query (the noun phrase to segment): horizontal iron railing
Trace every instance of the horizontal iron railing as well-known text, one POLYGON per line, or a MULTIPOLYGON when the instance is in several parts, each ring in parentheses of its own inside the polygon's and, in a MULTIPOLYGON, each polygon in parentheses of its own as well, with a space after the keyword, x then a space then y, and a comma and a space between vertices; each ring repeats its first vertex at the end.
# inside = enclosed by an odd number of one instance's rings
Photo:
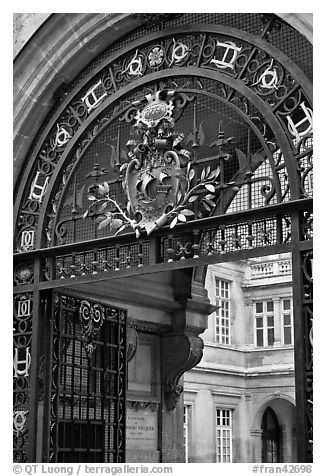
MULTIPOLYGON (((279 250, 286 251, 293 246, 291 232, 292 223, 291 214, 299 212, 312 213, 312 199, 304 199, 267 207, 205 218, 181 224, 172 229, 167 226, 155 231, 148 237, 144 232, 138 239, 131 233, 88 241, 14 254, 14 266, 16 270, 15 285, 32 284, 33 278, 26 270, 36 259, 41 261, 41 273, 40 282, 67 281, 79 279, 83 281, 88 277, 103 274, 108 278, 108 274, 116 276, 120 275, 137 274, 155 266, 155 271, 192 266, 220 261, 222 257, 231 255, 236 259, 255 254, 259 255, 266 254, 266 247, 269 255, 279 250)), ((311 241, 312 231, 307 225, 305 232, 301 233, 304 241, 311 241)))

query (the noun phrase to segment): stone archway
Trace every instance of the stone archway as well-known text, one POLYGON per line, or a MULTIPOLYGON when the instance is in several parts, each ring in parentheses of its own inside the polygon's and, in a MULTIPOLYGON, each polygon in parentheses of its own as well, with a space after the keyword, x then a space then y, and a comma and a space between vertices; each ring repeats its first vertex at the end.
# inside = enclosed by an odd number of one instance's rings
MULTIPOLYGON (((103 13, 93 14, 85 14, 79 13, 74 15, 64 14, 52 14, 42 23, 33 25, 34 19, 30 19, 31 25, 25 26, 29 33, 25 40, 24 46, 15 58, 13 74, 14 84, 14 184, 24 164, 24 160, 41 123, 50 111, 56 100, 56 94, 64 84, 69 84, 80 71, 87 65, 91 58, 95 57, 105 48, 145 21, 141 18, 130 14, 103 13), (31 115, 38 120, 30 122, 31 115), (34 101, 29 101, 32 96, 34 101)), ((309 14, 297 13, 277 14, 302 34, 312 43, 312 19, 309 14)))
POLYGON ((259 407, 254 416, 250 432, 252 439, 252 452, 256 462, 261 461, 262 445, 262 418, 267 408, 269 407, 274 411, 281 429, 281 449, 280 453, 281 457, 281 462, 297 462, 296 439, 295 405, 295 404, 292 398, 286 395, 280 394, 275 397, 275 394, 267 397, 261 402, 259 407))

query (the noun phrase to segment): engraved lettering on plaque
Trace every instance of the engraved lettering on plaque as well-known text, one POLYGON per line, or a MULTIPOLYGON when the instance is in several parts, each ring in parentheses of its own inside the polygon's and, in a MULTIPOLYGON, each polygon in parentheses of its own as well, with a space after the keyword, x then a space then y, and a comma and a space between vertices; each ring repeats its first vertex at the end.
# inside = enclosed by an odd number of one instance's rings
POLYGON ((158 441, 158 423, 157 412, 128 410, 127 413, 126 440, 128 450, 129 449, 157 449, 158 441))

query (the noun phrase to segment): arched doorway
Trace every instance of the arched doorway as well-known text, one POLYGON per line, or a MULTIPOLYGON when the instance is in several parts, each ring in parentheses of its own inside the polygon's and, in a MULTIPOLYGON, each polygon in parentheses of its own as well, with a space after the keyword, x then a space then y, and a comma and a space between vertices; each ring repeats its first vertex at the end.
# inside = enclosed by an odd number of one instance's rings
MULTIPOLYGON (((161 338, 163 352, 168 355, 162 377, 167 409, 172 412, 182 391, 179 380, 183 372, 198 361, 201 351, 199 333, 206 324, 196 316, 191 327, 183 314, 195 293, 196 282, 191 286, 191 267, 222 259, 263 254, 267 251, 295 250, 298 304, 297 313, 300 323, 304 306, 307 314, 312 302, 302 302, 301 287, 310 285, 312 135, 310 70, 300 53, 303 39, 297 35, 293 51, 285 51, 278 36, 279 25, 275 16, 243 15, 191 15, 143 16, 132 33, 91 60, 69 85, 63 85, 56 93, 56 102, 25 157, 16 192, 15 255, 15 290, 16 318, 19 324, 15 340, 16 362, 27 363, 15 383, 17 453, 23 461, 26 457, 27 440, 21 430, 35 435, 37 408, 35 399, 41 365, 39 343, 45 332, 41 316, 53 311, 53 292, 64 290, 65 296, 93 292, 98 300, 97 288, 103 284, 109 297, 115 279, 136 277, 146 272, 173 271, 174 299, 177 304, 173 310, 181 322, 179 327, 171 326, 161 338), (136 195, 127 199, 124 189, 125 171, 145 146, 161 160, 163 151, 168 153, 160 166, 160 194, 168 193, 165 182, 169 163, 173 162, 175 176, 182 174, 187 186, 180 187, 172 201, 152 219, 151 228, 158 229, 149 236, 149 228, 142 223, 148 209, 135 209, 136 195), (181 341, 188 349, 176 367, 173 351, 181 341), (144 111, 159 112, 159 122, 149 126, 144 111), (121 234, 117 237, 111 214, 121 214, 115 221, 121 234), (111 194, 103 204, 98 194, 103 191, 111 194), (120 206, 118 210, 103 207, 107 203, 120 206), (180 273, 186 284, 178 288, 180 273), (161 111, 148 108, 154 101, 161 111), (168 226, 161 229, 163 214, 168 226), (134 214, 130 219, 129 201, 134 214), (187 223, 187 216, 197 220, 187 223), (89 200, 95 207, 88 209, 89 200)), ((29 445, 29 462, 35 459, 35 446, 29 445)), ((149 175, 143 170, 138 191, 149 175)), ((53 389, 47 387, 48 412, 53 389)), ((51 358, 46 357, 47 372, 52 372, 51 358)), ((298 339, 308 330, 298 326, 298 339)), ((298 382, 306 382, 306 374, 298 374, 298 382)), ((122 428, 119 438, 124 442, 125 434, 122 428)))
POLYGON ((273 463, 277 463, 281 462, 281 440, 282 436, 280 427, 276 416, 274 411, 268 406, 263 415, 262 420, 261 426, 262 432, 262 462, 273 463))
POLYGON ((288 395, 282 394, 274 395, 269 396, 259 403, 252 424, 251 434, 252 440, 252 452, 254 460, 260 462, 272 462, 271 460, 282 462, 296 462, 299 458, 297 451, 297 436, 298 432, 297 428, 296 409, 294 402, 288 395))

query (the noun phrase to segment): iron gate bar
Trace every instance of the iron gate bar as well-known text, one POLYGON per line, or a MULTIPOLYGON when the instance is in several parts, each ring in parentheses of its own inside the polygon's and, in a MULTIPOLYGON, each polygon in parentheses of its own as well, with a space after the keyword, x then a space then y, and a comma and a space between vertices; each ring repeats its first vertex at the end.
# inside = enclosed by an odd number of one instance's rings
MULTIPOLYGON (((91 274, 74 278, 59 279, 51 281, 42 281, 39 286, 40 290, 66 287, 114 279, 129 277, 174 270, 225 262, 264 256, 280 253, 288 253, 293 251, 295 247, 291 244, 284 244, 271 247, 249 250, 232 252, 218 255, 208 256, 200 258, 190 258, 169 263, 163 263, 131 269, 125 269, 118 271, 101 272, 95 275, 91 274)), ((33 285, 22 285, 14 288, 14 294, 18 293, 27 292, 33 289, 33 285)), ((309 240, 296 247, 303 250, 312 248, 313 244, 313 240, 309 240)))
POLYGON ((27 461, 36 461, 36 451, 37 447, 36 442, 37 426, 38 414, 37 410, 38 402, 39 376, 40 339, 41 335, 41 321, 40 317, 41 313, 41 292, 38 285, 41 274, 41 263, 40 259, 36 258, 34 266, 34 275, 36 279, 33 289, 33 307, 32 330, 31 355, 30 384, 30 396, 29 419, 28 426, 29 438, 30 440, 28 444, 27 455, 27 461))
MULTIPOLYGON (((92 261, 93 273, 75 276, 72 272, 71 276, 53 276, 38 282, 37 286, 40 290, 66 286, 71 284, 86 283, 122 277, 133 276, 175 269, 179 269, 253 257, 282 252, 289 252, 295 249, 312 249, 312 239, 297 241, 297 237, 293 234, 290 242, 284 242, 279 235, 283 230, 279 230, 274 238, 275 244, 263 244, 262 246, 223 252, 219 251, 196 257, 187 257, 185 252, 181 259, 169 260, 159 253, 162 239, 170 240, 175 236, 168 226, 152 234, 146 243, 149 247, 149 262, 133 267, 98 270, 92 261)), ((173 231, 177 236, 183 233, 193 233, 195 236, 208 229, 212 235, 218 231, 217 226, 234 225, 238 223, 245 224, 252 216, 256 219, 272 217, 276 220, 285 214, 289 215, 310 211, 312 206, 312 199, 304 199, 266 207, 260 209, 253 209, 243 213, 235 213, 214 217, 210 217, 178 225, 173 231)), ((74 258, 77 252, 82 253, 84 257, 87 252, 97 255, 100 246, 113 246, 117 253, 119 253, 119 246, 128 245, 131 240, 135 240, 133 233, 129 233, 124 235, 98 239, 75 244, 63 245, 56 247, 23 253, 15 254, 15 262, 20 264, 35 259, 40 259, 45 269, 45 259, 50 259, 52 268, 56 267, 55 259, 64 260, 70 257, 74 258)), ((14 293, 23 292, 35 289, 35 284, 14 286, 14 293)), ((136 247, 139 242, 135 241, 136 247)))
MULTIPOLYGON (((168 226, 164 226, 150 235, 149 242, 155 238, 166 237, 170 233, 192 231, 197 228, 200 231, 220 225, 232 224, 236 224, 253 218, 257 219, 269 217, 273 215, 280 215, 296 211, 310 211, 313 207, 313 198, 303 198, 305 199, 294 200, 278 204, 265 206, 260 208, 255 208, 240 212, 235 212, 217 216, 212 216, 187 222, 176 225, 172 232, 168 226)), ((33 250, 20 253, 14 253, 13 258, 15 263, 30 261, 37 257, 44 258, 75 251, 90 251, 105 245, 112 244, 124 244, 136 241, 134 232, 130 232, 122 235, 113 236, 75 243, 47 248, 41 248, 37 250, 33 250)), ((143 231, 141 237, 138 241, 147 237, 143 231)))
MULTIPOLYGON (((308 322, 309 318, 305 313, 305 308, 312 292, 312 278, 308 291, 304 285, 303 252, 312 252, 312 247, 304 250, 298 246, 293 249, 292 256, 293 284, 294 336, 295 381, 296 397, 296 416, 297 426, 300 430, 297 435, 298 462, 313 462, 312 447, 313 443, 312 438, 312 423, 309 419, 308 399, 313 397, 307 391, 309 369, 309 364, 312 363, 312 344, 310 341, 308 322)), ((298 240, 302 239, 301 216, 295 216, 292 224, 294 239, 296 243, 301 244, 298 240)))
MULTIPOLYGON (((51 399, 51 389, 50 385, 44 385, 44 401, 43 424, 42 445, 42 462, 48 462, 49 449, 50 443, 50 421, 51 399)), ((45 339, 44 339, 48 346, 48 352, 45 353, 44 370, 44 381, 49 382, 52 374, 52 370, 51 366, 52 362, 53 342, 52 335, 52 318, 50 319, 45 319, 43 323, 44 328, 43 329, 45 339)), ((46 308, 45 315, 53 316, 53 303, 51 289, 47 293, 43 292, 46 308)))
POLYGON ((302 284, 301 255, 300 251, 294 251, 292 255, 292 266, 294 279, 293 294, 294 335, 294 349, 295 371, 296 406, 296 415, 297 427, 301 429, 297 435, 297 446, 302 450, 298 452, 298 462, 307 462, 308 450, 309 446, 306 442, 308 436, 307 413, 306 395, 305 374, 305 343, 304 328, 305 326, 302 305, 302 292, 303 288, 302 284))

